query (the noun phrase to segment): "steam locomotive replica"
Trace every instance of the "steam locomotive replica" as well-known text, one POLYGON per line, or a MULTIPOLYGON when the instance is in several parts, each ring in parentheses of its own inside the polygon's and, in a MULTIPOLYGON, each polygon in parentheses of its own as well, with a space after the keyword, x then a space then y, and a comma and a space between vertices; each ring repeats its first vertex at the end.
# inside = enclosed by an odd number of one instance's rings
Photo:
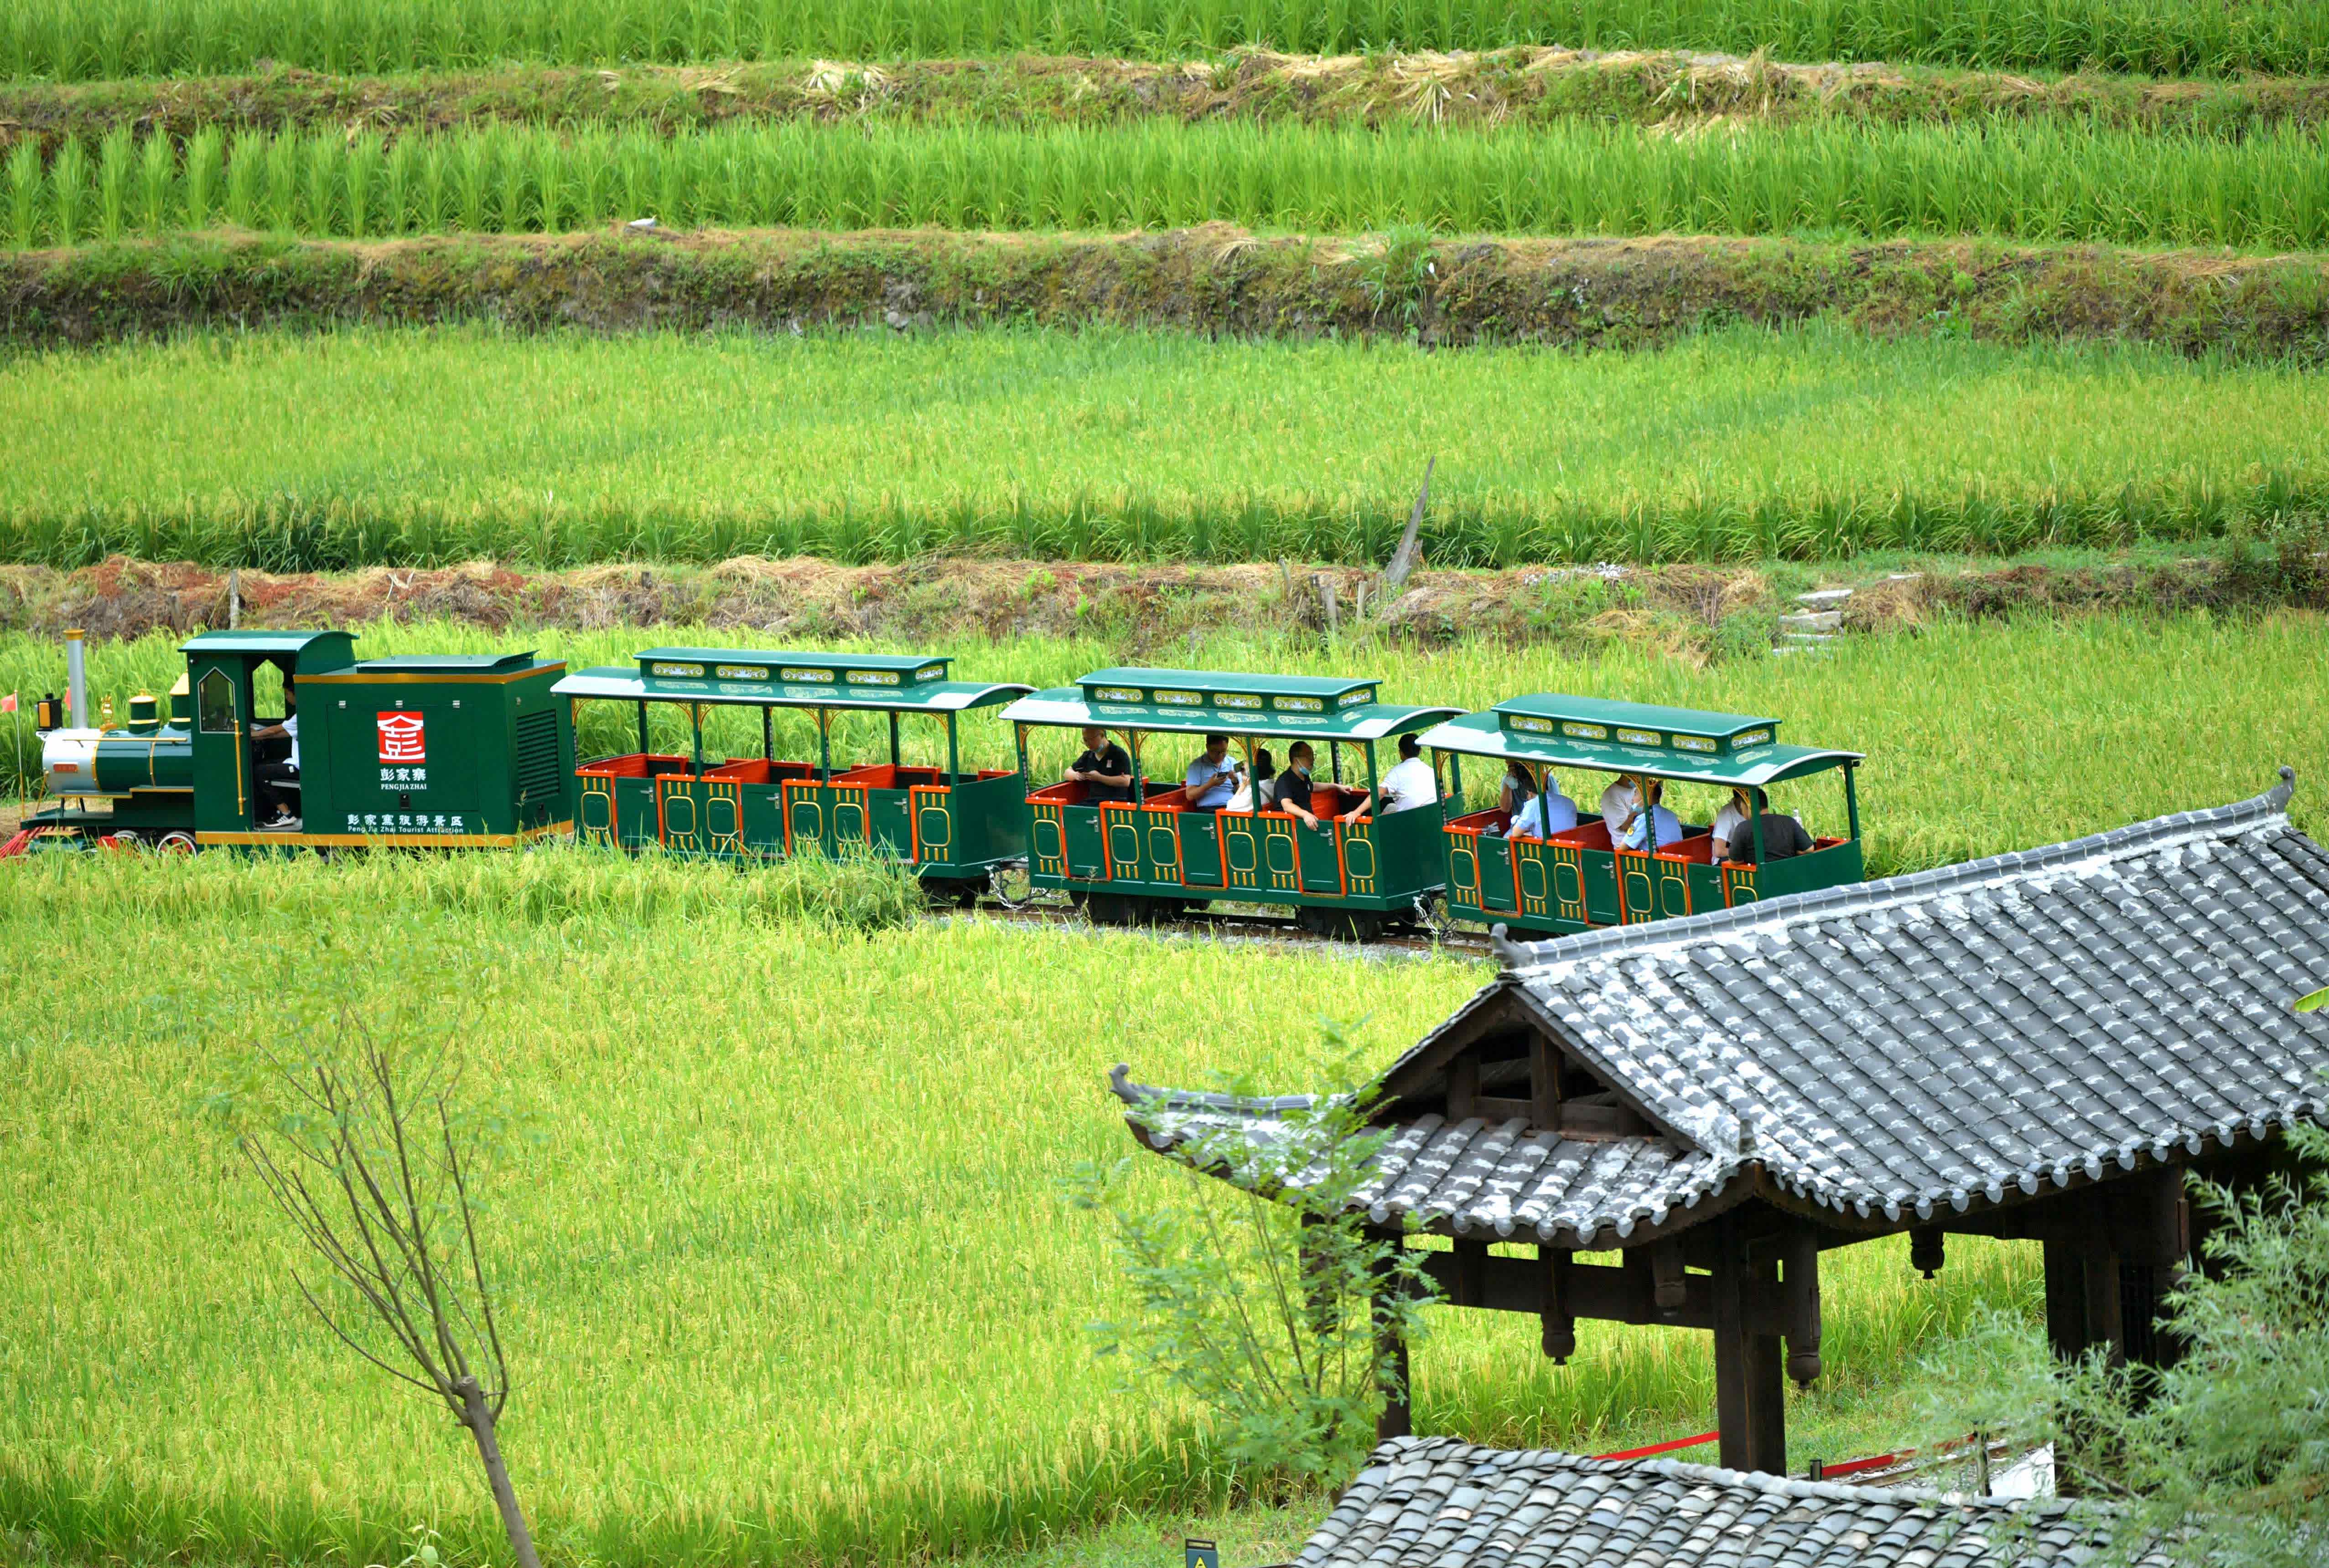
POLYGON ((750 863, 798 855, 875 854, 908 866, 933 894, 970 904, 1001 880, 1066 896, 1104 923, 1144 922, 1219 903, 1284 908, 1307 930, 1362 938, 1446 917, 1544 935, 1666 918, 1862 880, 1855 753, 1782 744, 1778 720, 1548 694, 1518 696, 1481 712, 1385 703, 1374 676, 1295 676, 1134 667, 1102 668, 1063 688, 955 680, 949 657, 672 647, 641 650, 632 665, 580 670, 525 652, 358 659, 352 633, 325 631, 204 631, 184 643, 185 671, 166 697, 131 696, 126 723, 90 724, 83 639, 67 634, 67 699, 38 704, 46 803, 26 817, 0 855, 87 845, 175 850, 511 850, 550 838, 750 863), (1557 787, 1555 770, 1613 778, 1652 803, 1667 782, 1732 790, 1753 830, 1740 838, 1654 811, 1643 847, 1629 847, 1591 810, 1529 817, 1514 805, 1557 787), (1796 854, 1766 854, 1763 790, 1825 773, 1841 779, 1841 833, 1803 838, 1796 854), (1039 776, 1031 745, 1048 730, 1125 737, 1129 777, 1117 788, 1039 776), (1200 738, 1226 737, 1247 789, 1225 804, 1202 797, 1177 766, 1200 738), (621 704, 635 750, 577 758, 577 710, 592 702, 621 704), (1271 798, 1266 743, 1297 745, 1317 763, 1299 810, 1271 798), (964 767, 961 725, 1007 723, 1015 769, 964 767), (1394 801, 1382 782, 1403 736, 1429 759, 1431 789, 1394 801), (732 743, 738 712, 759 714, 759 756, 707 751, 706 720, 720 714, 732 743), (909 763, 900 738, 908 721, 942 730, 942 760, 909 763), (778 756, 775 715, 806 716, 815 754, 778 756), (1497 804, 1466 809, 1466 761, 1495 770, 1497 804), (685 733, 684 749, 655 746, 654 713, 685 733), (841 728, 872 741, 870 756, 835 755, 841 728), (1144 756, 1163 749, 1174 763, 1161 779, 1144 756))

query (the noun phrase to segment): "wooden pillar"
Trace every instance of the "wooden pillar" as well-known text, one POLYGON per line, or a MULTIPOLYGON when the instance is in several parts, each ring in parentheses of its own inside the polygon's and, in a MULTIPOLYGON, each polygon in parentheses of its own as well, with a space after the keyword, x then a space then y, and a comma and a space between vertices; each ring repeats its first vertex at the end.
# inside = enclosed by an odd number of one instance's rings
POLYGON ((2050 1346, 2057 1360, 2074 1362, 2084 1355, 2089 1342, 2086 1301, 2086 1279, 2081 1252, 2072 1242, 2050 1239, 2043 1242, 2044 1289, 2047 1333, 2050 1346))
POLYGON ((1387 1263, 1378 1263, 1374 1299, 1377 1358, 1388 1357, 1392 1363, 1393 1383, 1377 1422, 1377 1441, 1410 1435, 1412 1428, 1410 1355, 1404 1336, 1398 1331, 1394 1316, 1385 1308, 1391 1304, 1390 1270, 1387 1263))
POLYGON ((1543 1354, 1557 1365, 1564 1365, 1576 1349, 1575 1320, 1569 1309, 1569 1274, 1573 1262, 1572 1253, 1544 1244, 1540 1246, 1540 1262, 1542 1267, 1541 1346, 1543 1354))
POLYGON ((1721 1465, 1734 1470, 1786 1473, 1783 1355, 1778 1327, 1769 1313, 1778 1281, 1773 1265, 1750 1261, 1747 1237, 1735 1214, 1715 1221, 1717 1256, 1712 1276, 1714 1350, 1721 1465))
POLYGON ((1800 1387, 1806 1388, 1821 1374, 1823 1327, 1819 1282, 1818 1235, 1810 1226, 1798 1224, 1788 1233, 1784 1257, 1783 1314, 1787 1349, 1787 1374, 1800 1387))
POLYGON ((2117 1251, 2094 1246, 2082 1251, 2080 1257, 2085 1311, 2085 1337, 2088 1347, 2108 1346, 2107 1360, 2113 1367, 2124 1365, 2126 1359, 2126 1338, 2122 1311, 2120 1256, 2117 1251))

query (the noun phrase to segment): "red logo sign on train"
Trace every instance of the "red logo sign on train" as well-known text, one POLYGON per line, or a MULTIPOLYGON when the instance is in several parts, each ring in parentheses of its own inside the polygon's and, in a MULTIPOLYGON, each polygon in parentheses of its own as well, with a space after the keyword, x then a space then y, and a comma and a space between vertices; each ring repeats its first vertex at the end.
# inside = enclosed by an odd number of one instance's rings
POLYGON ((426 761, 425 750, 424 719, 422 713, 400 712, 377 712, 378 759, 382 763, 418 763, 426 761))

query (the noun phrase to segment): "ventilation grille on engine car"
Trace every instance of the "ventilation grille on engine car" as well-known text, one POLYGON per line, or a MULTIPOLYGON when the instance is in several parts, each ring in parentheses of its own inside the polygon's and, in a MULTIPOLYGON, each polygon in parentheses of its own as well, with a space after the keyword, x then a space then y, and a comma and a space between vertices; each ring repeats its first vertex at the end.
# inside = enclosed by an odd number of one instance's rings
POLYGON ((546 710, 519 714, 516 725, 517 779, 520 804, 550 802, 561 793, 560 746, 556 713, 546 710))

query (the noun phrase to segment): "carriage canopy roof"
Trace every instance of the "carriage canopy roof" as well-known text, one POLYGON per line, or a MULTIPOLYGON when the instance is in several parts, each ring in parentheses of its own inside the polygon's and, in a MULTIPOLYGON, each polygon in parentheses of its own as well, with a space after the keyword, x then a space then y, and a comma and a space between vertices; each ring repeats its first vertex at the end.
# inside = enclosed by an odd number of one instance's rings
POLYGON ((1120 666, 1090 672, 1072 686, 1045 690, 1014 704, 1003 716, 1020 723, 1059 726, 1306 737, 1333 741, 1368 741, 1426 727, 1457 710, 1391 704, 1377 702, 1379 683, 1375 677, 1309 677, 1120 666))
POLYGON ((947 678, 951 660, 944 656, 908 656, 658 647, 639 653, 635 668, 600 666, 569 675, 552 689, 559 694, 578 697, 759 706, 863 709, 945 713, 998 704, 1032 689, 1023 685, 957 682, 947 678))
POLYGON ((272 660, 289 656, 294 661, 295 674, 344 669, 354 663, 354 634, 340 630, 283 630, 261 631, 204 631, 182 643, 181 652, 189 655, 257 656, 272 660))
POLYGON ((1438 750, 1601 771, 1638 773, 1686 782, 1759 786, 1858 762, 1862 754, 1781 744, 1776 740, 1780 720, 1552 694, 1539 694, 1509 699, 1489 711, 1465 715, 1431 730, 1423 742, 1438 750))

